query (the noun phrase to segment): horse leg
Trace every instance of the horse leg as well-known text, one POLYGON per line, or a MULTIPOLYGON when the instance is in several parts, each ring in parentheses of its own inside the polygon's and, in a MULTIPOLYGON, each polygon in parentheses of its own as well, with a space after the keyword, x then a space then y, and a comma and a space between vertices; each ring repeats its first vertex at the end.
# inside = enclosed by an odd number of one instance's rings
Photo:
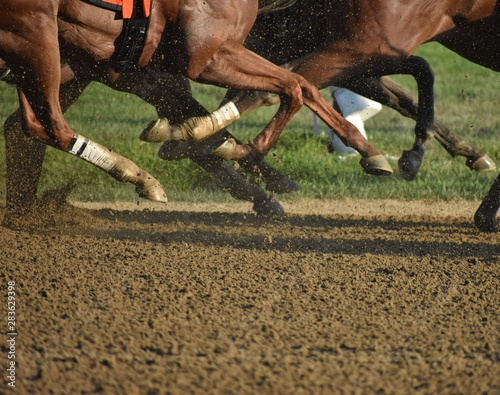
POLYGON ((430 131, 434 122, 434 94, 433 90, 434 76, 429 64, 422 58, 414 56, 410 56, 401 63, 401 74, 409 74, 413 76, 417 82, 418 92, 418 111, 416 116, 415 135, 415 142, 412 149, 404 151, 398 162, 400 173, 405 180, 413 180, 416 176, 423 160, 425 150, 424 145, 431 134, 430 131))
POLYGON ((322 99, 320 92, 314 86, 310 84, 300 75, 296 74, 298 80, 300 81, 302 88, 304 104, 328 125, 337 135, 343 143, 347 146, 355 148, 362 156, 360 163, 366 173, 377 175, 387 175, 392 174, 392 170, 385 157, 371 146, 357 128, 334 110, 326 101, 322 99))
MULTIPOLYGON (((429 64, 422 58, 415 56, 410 56, 404 59, 388 61, 384 63, 377 69, 371 70, 370 75, 403 74, 411 75, 415 78, 418 88, 418 110, 415 115, 416 124, 415 127, 415 140, 413 148, 407 151, 404 151, 399 161, 399 167, 401 175, 409 181, 415 177, 422 162, 425 150, 424 147, 431 134, 432 126, 434 123, 434 96, 433 92, 434 76, 429 64)), ((334 84, 340 86, 345 86, 345 80, 353 80, 358 76, 360 72, 355 69, 349 71, 349 78, 337 76, 327 82, 325 76, 312 74, 310 78, 317 78, 316 85, 322 88, 326 85, 334 84)), ((301 74, 308 73, 309 69, 303 71, 301 62, 291 69, 298 68, 301 74)), ((372 94, 368 94, 367 97, 374 100, 379 100, 372 94)), ((361 81, 366 80, 367 74, 363 72, 361 81)), ((382 100, 383 105, 387 103, 387 100, 382 100)))
POLYGON ((119 181, 130 182, 136 186, 136 190, 140 196, 158 201, 166 201, 166 197, 162 187, 153 177, 129 160, 75 133, 65 122, 59 100, 59 89, 61 78, 58 45, 56 12, 50 7, 58 4, 46 3, 38 7, 47 6, 43 9, 45 18, 41 19, 41 25, 24 30, 19 35, 26 33, 27 37, 18 36, 19 48, 30 50, 33 56, 21 56, 20 51, 7 53, 6 61, 11 65, 15 65, 20 104, 23 114, 23 130, 30 136, 47 144, 81 158, 105 171, 119 181), (29 48, 23 46, 27 41, 29 48))
MULTIPOLYGON (((357 129, 329 106, 316 89, 300 76, 289 72, 276 66, 244 48, 241 44, 231 41, 225 41, 218 49, 218 53, 196 78, 191 77, 200 82, 229 86, 236 89, 249 89, 260 90, 278 94, 281 98, 279 110, 262 132, 247 145, 240 145, 233 139, 227 140, 213 153, 225 159, 241 159, 254 155, 263 157, 276 142, 284 128, 302 105, 302 100, 309 107, 334 130, 338 131, 341 138, 360 153, 362 157, 361 164, 365 171, 372 174, 391 174, 392 170, 382 154, 366 141, 357 129)), ((199 134, 187 133, 178 130, 169 137, 173 140, 190 140, 203 139, 212 134, 199 134)), ((228 112, 234 112, 234 105, 230 102, 225 105, 223 111, 228 112)), ((214 123, 211 118, 206 123, 214 123)), ((223 123, 226 117, 221 116, 223 123)))
MULTIPOLYGON (((136 191, 140 197, 161 202, 166 202, 167 198, 159 182, 148 173, 140 168, 134 163, 128 159, 84 137, 73 132, 73 136, 69 142, 60 142, 57 138, 58 134, 54 128, 54 139, 40 133, 41 137, 31 128, 29 121, 26 123, 29 131, 29 135, 47 144, 71 154, 88 162, 106 172, 118 181, 123 182, 130 182, 136 186, 136 191)), ((25 114, 25 118, 32 121, 34 119, 34 112, 24 94, 20 91, 20 102, 25 114)), ((34 124, 39 129, 40 124, 35 121, 34 124)))
MULTIPOLYGON (((11 218, 22 216, 34 209, 38 203, 37 196, 37 191, 46 149, 45 145, 26 136, 21 132, 22 128, 21 121, 23 117, 19 108, 15 113, 9 116, 4 125, 4 131, 6 143, 6 214, 4 218, 4 223, 9 222, 11 218)), ((90 81, 76 79, 68 66, 62 66, 61 71, 62 81, 68 81, 61 84, 60 97, 61 108, 63 112, 76 101, 90 81)))
MULTIPOLYGON (((186 113, 194 115, 207 115, 208 111, 199 104, 192 96, 190 85, 188 79, 157 71, 152 72, 146 69, 141 73, 135 72, 128 75, 123 75, 111 84, 107 84, 114 89, 132 93, 155 106, 159 116, 168 125, 170 120, 175 124, 184 121, 186 113), (169 95, 164 94, 168 91, 169 95)), ((196 144, 190 144, 182 153, 182 158, 188 157, 201 168, 209 173, 221 188, 226 191, 237 200, 249 201, 253 203, 253 209, 256 213, 266 215, 283 215, 284 211, 281 204, 258 187, 250 184, 244 177, 217 157, 204 155, 197 150, 196 144)), ((156 142, 162 141, 163 137, 161 133, 147 131, 141 134, 141 140, 156 142)), ((171 154, 170 146, 164 144, 159 151, 160 158, 165 159, 171 154)))
MULTIPOLYGON (((439 121, 435 120, 431 129, 432 136, 440 143, 451 156, 463 156, 467 158, 466 165, 471 169, 479 172, 484 171, 491 171, 496 169, 495 163, 490 159, 488 155, 468 143, 456 133, 450 130, 443 124, 439 121)), ((411 97, 409 93, 389 78, 384 77, 380 79, 380 85, 388 94, 391 98, 388 104, 382 103, 400 112, 403 115, 416 120, 418 110, 418 106, 411 97)))
MULTIPOLYGON (((161 115, 161 110, 157 109, 161 117, 144 129, 140 137, 143 141, 164 143, 159 151, 160 158, 167 160, 177 160, 189 157, 199 165, 203 167, 199 162, 207 151, 204 143, 202 148, 191 142, 168 140, 173 128, 184 129, 180 134, 196 135, 201 128, 202 135, 220 132, 214 125, 218 122, 211 122, 207 124, 204 120, 196 121, 203 117, 208 117, 212 120, 220 118, 214 113, 210 114, 201 106, 196 110, 189 110, 192 106, 184 105, 168 105, 166 115, 161 115), (190 118, 188 122, 183 122, 185 115, 177 119, 172 115, 172 108, 189 109, 183 113, 195 114, 193 111, 199 111, 196 115, 190 118)), ((300 186, 284 174, 271 166, 263 160, 255 161, 248 158, 238 161, 239 165, 246 171, 266 179, 266 189, 275 193, 287 193, 300 190, 300 186)), ((236 105, 239 114, 243 115, 252 110, 264 106, 270 106, 279 103, 279 96, 265 92, 246 91, 236 105)), ((224 118, 229 125, 240 118, 235 112, 230 113, 226 112, 224 118)), ((218 135, 224 140, 231 138, 238 140, 223 128, 218 135)), ((155 103, 169 104, 164 100, 143 98, 148 102, 155 103)), ((226 96, 231 97, 239 95, 240 91, 230 90, 226 96)), ((177 99, 182 97, 181 93, 177 90, 175 95, 177 99)), ((221 103, 221 107, 230 101, 225 100, 221 103)), ((193 100, 191 94, 185 100, 193 100)), ((220 138, 213 137, 216 141, 220 143, 220 138)))
POLYGON ((253 203, 253 210, 258 214, 264 215, 279 216, 284 215, 284 210, 281 204, 258 187, 249 183, 243 176, 227 165, 221 159, 210 156, 191 156, 190 159, 203 169, 210 173, 221 189, 225 190, 234 198, 238 200, 249 201, 253 203))
POLYGON ((496 216, 498 211, 500 207, 500 174, 494 182, 492 186, 486 196, 477 210, 474 216, 474 220, 476 225, 481 231, 490 232, 494 232, 498 231, 496 220, 496 216))
MULTIPOLYGON (((258 187, 249 183, 245 178, 222 160, 212 155, 205 155, 196 144, 189 143, 186 152, 189 158, 201 168, 209 173, 219 186, 237 200, 249 201, 253 203, 253 210, 258 214, 276 216, 284 215, 284 209, 278 201, 258 187)), ((175 124, 179 124, 186 118, 185 113, 203 116, 209 115, 208 111, 199 104, 192 96, 188 79, 184 83, 175 75, 176 82, 171 83, 170 79, 160 78, 161 82, 155 85, 155 88, 150 90, 147 95, 141 97, 148 102, 155 105, 160 119, 169 120, 175 124), (174 89, 175 93, 168 96, 176 99, 174 103, 169 103, 164 97, 164 93, 167 86, 174 89), (160 93, 159 97, 154 96, 156 92, 160 93), (162 85, 164 89, 158 90, 162 85)), ((172 151, 167 142, 160 148, 159 155, 162 159, 166 158, 165 150, 172 151)), ((148 139, 145 135, 141 133, 141 139, 148 139)), ((171 142, 175 144, 183 142, 171 142)), ((162 137, 156 135, 157 139, 162 137)))

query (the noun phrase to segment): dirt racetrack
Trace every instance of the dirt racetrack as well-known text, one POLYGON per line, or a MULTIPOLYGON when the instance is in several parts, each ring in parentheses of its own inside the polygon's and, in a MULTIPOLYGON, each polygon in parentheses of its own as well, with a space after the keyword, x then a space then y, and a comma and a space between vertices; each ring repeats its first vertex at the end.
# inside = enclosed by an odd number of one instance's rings
POLYGON ((69 209, 65 217, 23 230, 0 229, 2 300, 2 333, 7 333, 7 282, 15 281, 15 342, 1 341, 2 393, 35 394, 407 394, 500 394, 500 235, 479 233, 470 220, 478 203, 367 201, 336 202, 296 201, 284 205, 289 215, 281 219, 262 219, 251 214, 251 204, 155 204, 97 206, 88 204, 69 209), (15 358, 15 392, 10 390, 6 374, 13 343, 15 358))

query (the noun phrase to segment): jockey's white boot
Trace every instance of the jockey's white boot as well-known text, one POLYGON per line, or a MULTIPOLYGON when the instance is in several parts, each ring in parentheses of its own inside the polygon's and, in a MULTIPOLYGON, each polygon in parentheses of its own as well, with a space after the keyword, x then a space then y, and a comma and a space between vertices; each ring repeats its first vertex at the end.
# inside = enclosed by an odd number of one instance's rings
MULTIPOLYGON (((364 127, 364 122, 378 113, 382 110, 382 105, 379 103, 359 95, 353 92, 343 88, 339 88, 331 86, 330 90, 344 118, 356 126, 364 137, 368 138, 364 127)), ((330 138, 332 147, 335 152, 350 154, 353 153, 357 153, 354 149, 343 144, 336 134, 331 129, 327 128, 327 133, 330 138)))

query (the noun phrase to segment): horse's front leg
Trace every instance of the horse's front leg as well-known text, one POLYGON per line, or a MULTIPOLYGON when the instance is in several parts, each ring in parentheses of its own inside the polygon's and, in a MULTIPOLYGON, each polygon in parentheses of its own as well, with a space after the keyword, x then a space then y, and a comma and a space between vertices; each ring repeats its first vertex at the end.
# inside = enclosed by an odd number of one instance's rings
MULTIPOLYGON (((214 152, 225 159, 242 159, 252 156, 263 157, 276 142, 284 128, 299 109, 303 103, 303 92, 307 91, 307 105, 315 111, 335 130, 342 128, 341 133, 345 140, 361 153, 363 159, 362 164, 366 172, 374 174, 382 174, 393 173, 391 168, 384 159, 377 163, 367 160, 374 157, 383 158, 381 154, 364 139, 359 131, 339 114, 323 99, 318 90, 301 77, 275 65, 246 49, 242 45, 232 41, 225 41, 218 49, 217 56, 212 57, 213 61, 207 65, 195 79, 201 82, 216 84, 242 90, 258 90, 278 94, 281 102, 278 111, 262 132, 247 145, 241 145, 232 139, 228 139, 214 152)), ((185 135, 181 137, 190 139, 193 137, 185 135)), ((178 135, 173 139, 181 139, 178 135)))
MULTIPOLYGON (((154 69, 145 69, 144 74, 134 73, 128 73, 117 79, 112 86, 115 89, 133 93, 147 102, 155 106, 159 117, 175 124, 179 124, 186 119, 188 114, 192 117, 202 117, 210 113, 196 101, 192 94, 188 80, 168 73, 161 73, 154 69), (169 95, 164 94, 169 91, 169 95)), ((243 176, 219 158, 206 154, 205 149, 201 144, 171 141, 161 147, 158 154, 160 158, 167 160, 176 160, 188 158, 210 174, 221 188, 231 194, 235 199, 253 202, 253 210, 259 214, 270 215, 283 215, 284 211, 280 203, 257 186, 253 185, 243 176)), ((151 134, 146 131, 141 136, 142 140, 153 142, 161 142, 165 140, 160 131, 150 130, 151 134)))
POLYGON ((63 139, 58 139, 61 135, 56 128, 52 128, 49 135, 45 131, 46 129, 38 122, 31 106, 22 91, 20 91, 20 103, 25 115, 25 128, 27 134, 36 139, 54 147, 69 153, 86 161, 106 172, 120 182, 129 182, 136 186, 136 191, 141 197, 160 202, 166 202, 167 198, 161 184, 148 173, 126 158, 112 151, 89 139, 77 134, 67 127, 67 129, 72 135, 71 139, 67 142, 63 139))
MULTIPOLYGON (((4 218, 4 223, 8 223, 10 219, 22 216, 36 208, 38 202, 37 193, 46 146, 22 133, 22 113, 20 109, 9 116, 4 125, 4 131, 6 146, 6 214, 4 218)), ((73 78, 74 74, 68 65, 63 65, 61 69, 61 75, 60 100, 61 108, 63 112, 76 101, 90 81, 73 78)))
POLYGON ((425 150, 425 144, 432 135, 432 130, 434 123, 434 93, 433 89, 434 81, 434 75, 430 66, 424 59, 416 56, 409 56, 400 63, 393 71, 394 73, 409 74, 413 76, 417 82, 418 92, 418 111, 416 116, 415 135, 415 140, 414 145, 411 150, 405 150, 400 158, 398 162, 400 173, 405 180, 414 180, 422 163, 425 150))
POLYGON ((141 197, 156 201, 166 202, 167 198, 162 186, 148 173, 126 158, 72 131, 65 123, 60 107, 56 105, 56 111, 48 111, 46 105, 38 106, 38 115, 34 112, 29 100, 21 89, 19 95, 21 108, 24 114, 24 131, 30 136, 44 143, 69 153, 86 161, 105 171, 118 181, 133 183, 136 187, 136 191, 141 197), (42 124, 39 119, 46 121, 42 124))

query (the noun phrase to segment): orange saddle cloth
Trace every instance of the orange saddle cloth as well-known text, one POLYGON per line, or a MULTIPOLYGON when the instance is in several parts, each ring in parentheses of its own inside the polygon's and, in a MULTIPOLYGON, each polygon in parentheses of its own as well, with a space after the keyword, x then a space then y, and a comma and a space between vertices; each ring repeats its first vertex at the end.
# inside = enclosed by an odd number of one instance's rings
POLYGON ((95 5, 104 8, 116 11, 121 11, 123 19, 131 19, 133 14, 134 5, 134 1, 141 1, 144 14, 144 17, 149 17, 151 6, 151 0, 82 0, 95 5))

